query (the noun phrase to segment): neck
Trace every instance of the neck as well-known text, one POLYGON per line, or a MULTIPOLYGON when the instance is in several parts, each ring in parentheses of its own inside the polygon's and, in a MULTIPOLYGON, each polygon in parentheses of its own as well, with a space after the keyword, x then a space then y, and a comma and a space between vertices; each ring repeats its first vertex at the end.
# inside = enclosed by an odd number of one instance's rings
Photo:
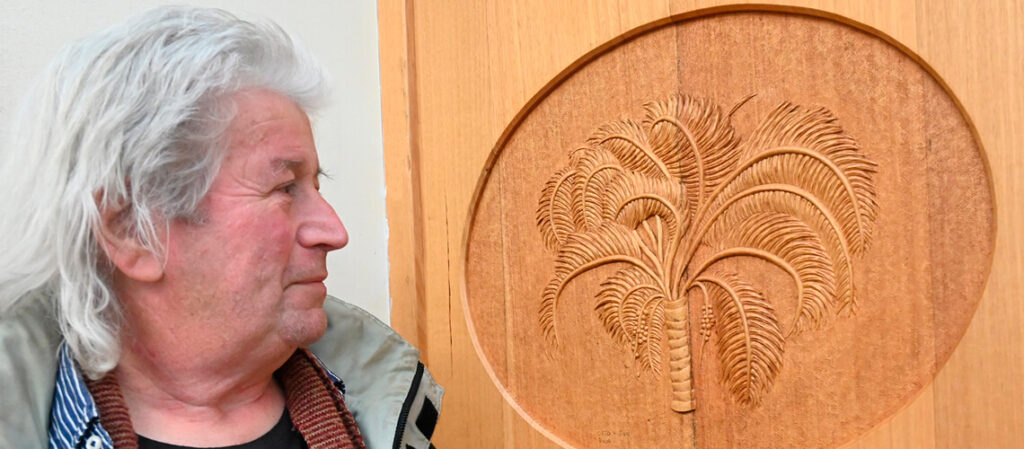
POLYGON ((236 445, 254 440, 273 427, 281 416, 285 403, 283 390, 273 376, 274 370, 285 362, 290 354, 286 354, 278 361, 233 360, 229 357, 222 358, 222 363, 210 363, 209 358, 200 355, 182 360, 171 357, 174 353, 161 353, 145 350, 146 346, 138 341, 123 344, 124 352, 115 372, 136 433, 158 441, 180 445, 204 447, 236 445))
POLYGON ((169 294, 166 282, 142 284, 115 274, 115 288, 124 308, 124 323, 121 334, 122 355, 114 372, 136 433, 161 442, 187 446, 210 447, 242 444, 260 437, 277 423, 285 407, 284 391, 273 375, 295 351, 296 347, 278 338, 269 330, 255 329, 253 338, 229 338, 233 329, 222 329, 225 323, 209 317, 180 316, 182 303, 202 302, 205 298, 169 294))

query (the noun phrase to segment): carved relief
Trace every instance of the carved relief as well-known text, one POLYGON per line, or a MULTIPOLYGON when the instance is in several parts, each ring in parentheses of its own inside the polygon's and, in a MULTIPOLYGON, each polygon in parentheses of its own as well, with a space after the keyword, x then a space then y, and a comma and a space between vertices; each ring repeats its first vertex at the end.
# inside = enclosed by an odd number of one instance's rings
POLYGON ((663 101, 648 103, 642 122, 627 119, 604 124, 570 155, 568 164, 552 176, 542 190, 536 220, 546 247, 555 254, 554 275, 541 294, 540 325, 550 344, 558 344, 557 308, 564 287, 582 273, 612 263, 618 269, 598 286, 595 311, 612 339, 630 350, 642 369, 659 374, 667 347, 673 411, 687 412, 695 409, 692 381, 688 298, 701 301, 700 333, 702 346, 714 336, 723 380, 735 401, 753 407, 765 400, 782 368, 786 340, 820 327, 829 316, 856 313, 857 303, 853 281, 853 260, 867 251, 878 207, 873 181, 877 165, 863 154, 855 140, 844 132, 830 110, 783 103, 773 110, 745 141, 736 136, 730 121, 732 115, 750 96, 725 113, 709 100, 678 95, 663 101), (756 258, 775 265, 789 275, 796 287, 797 312, 791 317, 780 317, 773 305, 774 297, 718 263, 733 258, 756 258))

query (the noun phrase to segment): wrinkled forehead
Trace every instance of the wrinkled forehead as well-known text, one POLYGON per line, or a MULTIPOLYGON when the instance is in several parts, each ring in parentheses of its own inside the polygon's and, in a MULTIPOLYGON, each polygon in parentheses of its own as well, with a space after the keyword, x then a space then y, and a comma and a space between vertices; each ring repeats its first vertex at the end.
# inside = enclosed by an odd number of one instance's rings
POLYGON ((260 90, 258 91, 244 91, 235 95, 236 114, 226 131, 225 140, 227 145, 226 164, 231 164, 234 159, 245 159, 260 162, 262 169, 274 172, 313 169, 317 166, 317 153, 308 116, 296 103, 286 97, 271 91, 260 90))
POLYGON ((297 103, 287 97, 276 92, 264 89, 243 89, 227 98, 234 110, 234 116, 225 131, 230 144, 241 145, 256 145, 266 140, 277 137, 282 127, 294 127, 298 130, 309 131, 311 127, 308 115, 297 103))

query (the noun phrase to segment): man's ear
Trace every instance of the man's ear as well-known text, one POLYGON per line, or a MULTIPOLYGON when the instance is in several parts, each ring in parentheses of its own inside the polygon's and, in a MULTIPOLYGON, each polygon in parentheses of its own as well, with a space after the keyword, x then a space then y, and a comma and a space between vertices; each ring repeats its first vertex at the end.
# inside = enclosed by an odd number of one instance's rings
POLYGON ((100 223, 95 233, 99 244, 109 260, 116 268, 128 278, 141 282, 154 282, 160 280, 163 276, 163 264, 159 255, 148 249, 142 244, 137 236, 125 222, 126 208, 111 207, 100 207, 100 223))

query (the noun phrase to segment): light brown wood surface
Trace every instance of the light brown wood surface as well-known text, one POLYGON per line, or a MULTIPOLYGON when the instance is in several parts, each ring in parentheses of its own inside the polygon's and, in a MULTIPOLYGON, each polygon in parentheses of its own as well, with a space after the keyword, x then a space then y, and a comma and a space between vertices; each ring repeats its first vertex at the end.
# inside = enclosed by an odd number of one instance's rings
MULTIPOLYGON (((440 448, 554 447, 550 440, 525 421, 502 397, 486 373, 470 339, 461 301, 462 245, 472 195, 484 163, 503 130, 528 100, 556 75, 587 52, 637 26, 675 14, 715 5, 711 2, 551 2, 529 1, 487 2, 416 2, 380 1, 381 54, 394 326, 423 350, 423 358, 435 376, 447 389, 442 417, 435 440, 440 448)), ((945 80, 975 124, 991 167, 996 207, 996 248, 987 288, 968 331, 947 364, 915 401, 848 446, 861 448, 1007 448, 1020 447, 1019 433, 1024 429, 1024 299, 1024 243, 1018 235, 1024 228, 1024 213, 1020 212, 1024 153, 1020 148, 1024 110, 1023 3, 995 0, 969 5, 959 1, 911 2, 792 2, 788 4, 830 11, 882 31, 921 56, 945 80)), ((588 410, 577 410, 577 419, 587 420, 588 410)))

